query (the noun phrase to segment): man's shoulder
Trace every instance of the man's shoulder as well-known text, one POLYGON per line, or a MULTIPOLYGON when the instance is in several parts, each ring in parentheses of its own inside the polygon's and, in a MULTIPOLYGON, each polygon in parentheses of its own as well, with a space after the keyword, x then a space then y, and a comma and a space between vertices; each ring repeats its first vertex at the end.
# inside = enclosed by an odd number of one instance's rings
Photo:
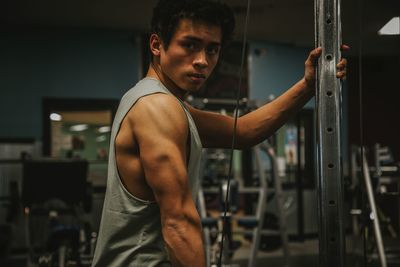
POLYGON ((163 93, 153 93, 140 97, 135 104, 128 113, 127 116, 130 120, 135 121, 141 121, 145 123, 157 122, 158 123, 165 123, 173 121, 174 122, 182 120, 186 121, 186 116, 182 106, 179 101, 175 96, 163 93))
POLYGON ((185 113, 179 102, 174 96, 165 94, 152 94, 144 97, 137 101, 137 102, 128 113, 125 119, 127 119, 131 128, 139 143, 148 138, 166 138, 170 140, 178 140, 185 139, 188 134, 188 121, 185 113))
POLYGON ((151 93, 143 96, 138 99, 135 105, 136 108, 150 109, 148 108, 155 109, 160 111, 177 110, 182 110, 182 106, 179 101, 175 96, 165 93, 161 92, 157 92, 155 93, 151 93))

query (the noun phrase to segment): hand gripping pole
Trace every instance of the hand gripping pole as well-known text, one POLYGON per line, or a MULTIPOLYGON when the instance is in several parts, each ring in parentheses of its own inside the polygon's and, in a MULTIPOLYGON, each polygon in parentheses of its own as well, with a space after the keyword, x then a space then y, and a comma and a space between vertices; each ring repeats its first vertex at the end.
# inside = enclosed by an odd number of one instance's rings
POLYGON ((336 66, 340 60, 341 33, 340 12, 340 0, 315 0, 315 21, 316 47, 322 47, 322 54, 318 63, 316 89, 316 115, 317 135, 317 166, 319 222, 319 240, 320 266, 327 267, 345 267, 345 244, 344 229, 343 206, 343 185, 341 139, 341 83, 340 79, 336 78, 336 66))

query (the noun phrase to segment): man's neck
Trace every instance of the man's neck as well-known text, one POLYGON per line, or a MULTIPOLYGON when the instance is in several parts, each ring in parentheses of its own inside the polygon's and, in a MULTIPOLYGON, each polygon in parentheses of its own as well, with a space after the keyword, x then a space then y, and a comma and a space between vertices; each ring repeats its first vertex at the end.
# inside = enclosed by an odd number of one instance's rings
POLYGON ((149 77, 154 78, 158 80, 174 95, 178 98, 182 100, 184 100, 188 92, 185 91, 180 88, 169 78, 164 75, 163 74, 159 67, 155 66, 156 63, 151 63, 147 72, 146 77, 149 77))

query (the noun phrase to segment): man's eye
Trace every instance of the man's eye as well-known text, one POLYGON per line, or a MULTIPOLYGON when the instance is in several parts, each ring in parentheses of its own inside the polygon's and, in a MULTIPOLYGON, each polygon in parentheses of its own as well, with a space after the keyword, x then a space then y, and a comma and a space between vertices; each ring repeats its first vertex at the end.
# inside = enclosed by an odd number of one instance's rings
POLYGON ((215 55, 218 54, 219 50, 219 47, 211 47, 207 49, 207 53, 211 55, 215 55))
POLYGON ((184 43, 183 46, 188 49, 190 50, 194 50, 196 46, 195 45, 194 43, 184 43))

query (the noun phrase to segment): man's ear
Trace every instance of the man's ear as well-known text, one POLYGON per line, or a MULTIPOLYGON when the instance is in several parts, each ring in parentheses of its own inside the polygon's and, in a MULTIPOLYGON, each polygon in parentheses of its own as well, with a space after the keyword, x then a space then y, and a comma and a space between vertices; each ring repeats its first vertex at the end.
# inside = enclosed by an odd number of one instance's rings
POLYGON ((150 37, 150 50, 153 56, 160 56, 161 51, 161 47, 162 45, 160 37, 156 34, 152 33, 150 37))

